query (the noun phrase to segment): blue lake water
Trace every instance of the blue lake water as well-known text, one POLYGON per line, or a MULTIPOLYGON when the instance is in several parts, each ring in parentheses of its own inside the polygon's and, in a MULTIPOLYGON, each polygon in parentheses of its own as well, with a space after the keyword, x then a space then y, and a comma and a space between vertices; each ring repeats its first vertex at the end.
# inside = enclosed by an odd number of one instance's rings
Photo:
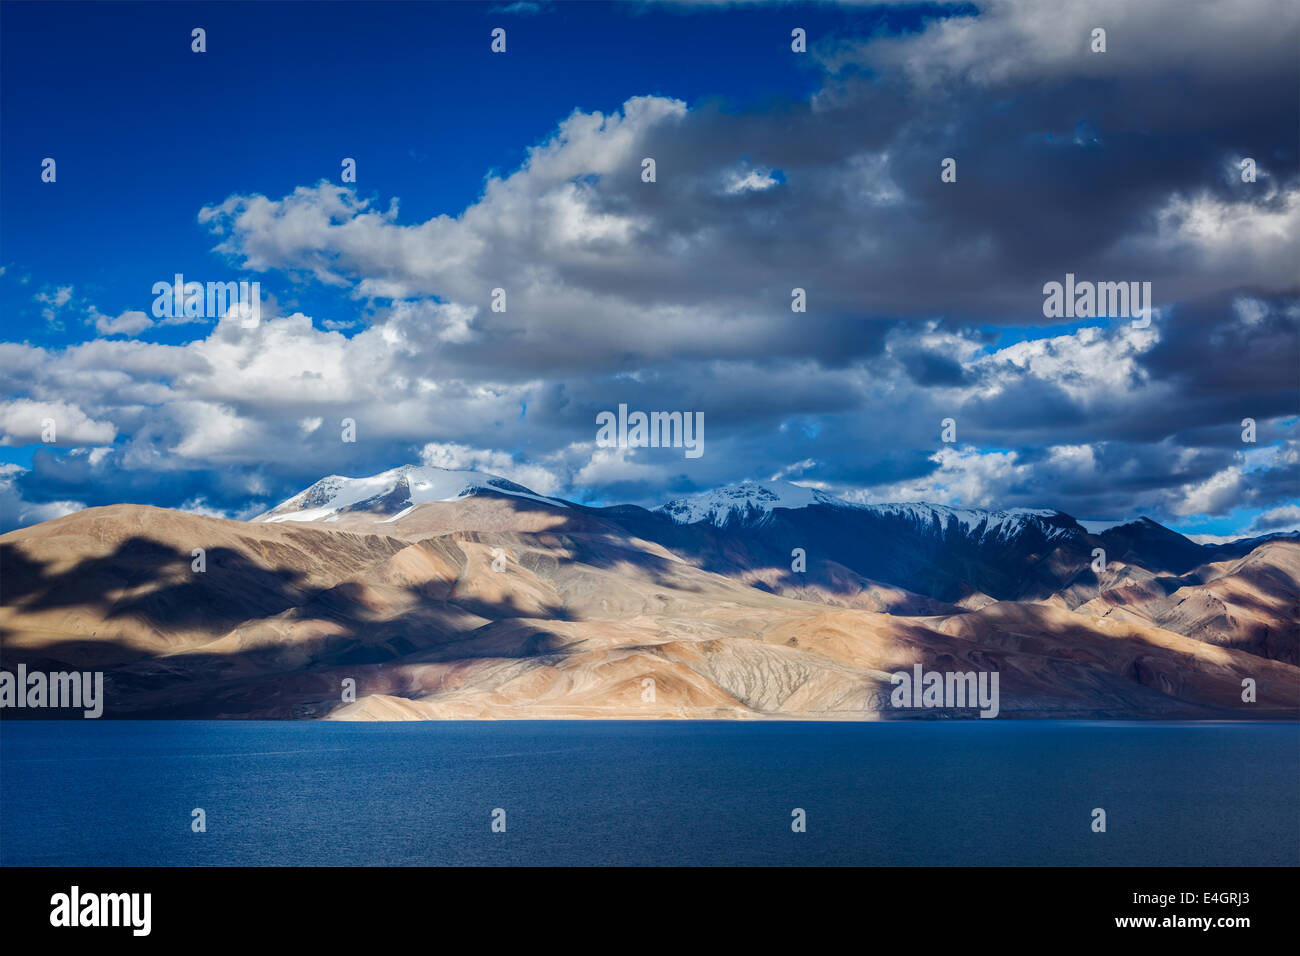
POLYGON ((306 722, 0 722, 0 862, 9 865, 834 864, 913 865, 1300 865, 1300 724, 978 721, 901 723, 537 722, 318 723, 306 722), (1107 833, 1091 832, 1092 809, 1107 812, 1107 833), (191 832, 192 809, 206 811, 207 832, 191 832), (492 811, 506 810, 506 833, 491 832, 492 811), (795 807, 806 811, 806 833, 790 828, 795 807))

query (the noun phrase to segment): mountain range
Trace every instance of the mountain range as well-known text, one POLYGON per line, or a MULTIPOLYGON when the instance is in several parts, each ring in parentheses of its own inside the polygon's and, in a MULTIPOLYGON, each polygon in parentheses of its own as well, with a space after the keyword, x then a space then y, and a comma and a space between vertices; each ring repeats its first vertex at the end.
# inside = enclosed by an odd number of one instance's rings
POLYGON ((973 716, 968 709, 902 710, 891 704, 891 674, 902 670, 999 672, 1002 718, 1296 718, 1300 694, 1300 534, 1271 535, 1216 545, 1199 544, 1145 517, 1103 528, 1048 509, 979 510, 921 503, 860 504, 785 482, 750 482, 679 498, 654 509, 625 505, 593 507, 544 495, 496 475, 404 465, 365 479, 329 475, 251 522, 230 521, 135 504, 92 508, 0 536, 0 644, 4 668, 104 670, 108 716, 381 719, 595 717, 690 717, 836 719, 973 716))

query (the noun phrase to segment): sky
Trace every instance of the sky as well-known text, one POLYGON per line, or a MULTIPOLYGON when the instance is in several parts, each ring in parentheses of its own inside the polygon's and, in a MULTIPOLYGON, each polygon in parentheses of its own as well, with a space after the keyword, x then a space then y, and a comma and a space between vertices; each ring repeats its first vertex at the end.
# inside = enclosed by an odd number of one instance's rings
POLYGON ((367 475, 410 462, 485 471, 573 501, 648 504, 743 480, 787 479, 857 501, 923 500, 969 507, 1049 507, 1095 521, 1148 515, 1190 535, 1232 537, 1300 527, 1300 10, 1291 0, 1098 0, 1089 4, 991 0, 972 3, 438 3, 0 3, 0 531, 123 501, 248 519, 328 474, 367 475), (690 458, 679 448, 601 447, 596 416, 619 408, 703 414, 704 453, 690 458), (258 281, 261 317, 155 315, 155 285, 180 274, 189 282, 258 281), (1077 281, 1151 283, 1151 319, 1047 315, 1044 285, 1077 281), (493 29, 505 29, 506 52, 492 52, 493 29), (806 31, 807 51, 792 50, 793 29, 806 31))

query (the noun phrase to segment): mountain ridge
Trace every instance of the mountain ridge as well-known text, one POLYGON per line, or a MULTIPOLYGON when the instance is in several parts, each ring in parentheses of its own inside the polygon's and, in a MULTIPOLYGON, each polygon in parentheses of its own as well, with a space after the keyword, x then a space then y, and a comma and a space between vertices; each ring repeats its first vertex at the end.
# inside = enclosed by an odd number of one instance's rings
POLYGON ((457 500, 481 490, 491 491, 565 505, 561 500, 542 496, 506 478, 478 471, 448 469, 435 466, 407 464, 370 476, 355 478, 337 475, 326 476, 252 520, 265 522, 288 521, 315 521, 351 511, 368 511, 396 507, 387 520, 394 520, 405 509, 427 502, 457 500))
POLYGON ((594 507, 546 497, 494 476, 425 468, 393 469, 367 480, 328 476, 269 511, 267 520, 235 521, 134 504, 91 508, 0 536, 0 647, 8 667, 103 669, 113 716, 386 719, 568 718, 899 719, 940 714, 900 713, 891 707, 889 674, 900 669, 995 670, 1001 674, 1005 717, 1174 718, 1296 718, 1300 699, 1300 541, 1284 537, 1234 549, 1198 545, 1154 522, 1131 522, 1091 535, 1067 514, 1042 508, 989 512, 916 504, 840 506, 809 493, 799 507, 784 507, 751 487, 720 500, 742 506, 730 519, 707 501, 690 524, 636 505, 594 507), (1241 699, 1246 680, 1257 686, 1258 707, 1241 699), (341 699, 338 688, 351 679, 358 699, 341 699))
POLYGON ((1054 508, 977 508, 918 501, 880 502, 854 502, 810 486, 778 480, 738 482, 678 497, 651 509, 627 503, 595 507, 553 496, 542 495, 508 478, 482 471, 443 468, 439 466, 406 464, 373 475, 354 478, 329 474, 251 521, 315 521, 354 511, 369 512, 387 506, 386 520, 397 520, 404 509, 423 503, 457 500, 481 492, 513 495, 552 505, 606 511, 637 508, 667 517, 678 524, 712 523, 720 527, 756 524, 768 520, 777 508, 791 510, 816 506, 863 510, 909 518, 912 522, 960 526, 969 534, 1012 536, 1033 519, 1057 519, 1049 536, 1058 536, 1065 529, 1058 521, 1066 518, 1071 530, 1101 538, 1132 527, 1157 528, 1210 554, 1235 545, 1300 535, 1300 529, 1240 538, 1214 545, 1201 545, 1144 515, 1114 523, 1082 521, 1054 508), (1100 523, 1108 526, 1094 533, 1086 526, 1100 523))

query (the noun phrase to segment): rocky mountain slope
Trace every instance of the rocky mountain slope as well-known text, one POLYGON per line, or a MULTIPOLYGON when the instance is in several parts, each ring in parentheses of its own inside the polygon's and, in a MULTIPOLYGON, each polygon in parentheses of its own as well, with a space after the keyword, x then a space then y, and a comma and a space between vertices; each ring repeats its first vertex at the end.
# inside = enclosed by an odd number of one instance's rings
POLYGON ((4 667, 104 669, 110 716, 331 717, 345 719, 524 717, 755 717, 866 719, 936 715, 892 707, 890 673, 910 669, 999 672, 1002 717, 1295 717, 1300 701, 1296 616, 1300 542, 1274 537, 1237 556, 1231 547, 1205 549, 1157 525, 1122 526, 1093 536, 1067 515, 1050 511, 980 512, 919 504, 855 506, 812 493, 746 488, 654 511, 627 506, 597 509, 551 499, 492 476, 408 467, 368 479, 325 479, 253 522, 232 522, 142 506, 95 508, 0 536, 0 645, 4 667), (1107 571, 1092 573, 1093 548, 1107 549, 1107 571), (1247 678, 1257 686, 1254 704, 1240 699, 1247 678), (794 570, 793 550, 804 551, 805 570, 794 570))

